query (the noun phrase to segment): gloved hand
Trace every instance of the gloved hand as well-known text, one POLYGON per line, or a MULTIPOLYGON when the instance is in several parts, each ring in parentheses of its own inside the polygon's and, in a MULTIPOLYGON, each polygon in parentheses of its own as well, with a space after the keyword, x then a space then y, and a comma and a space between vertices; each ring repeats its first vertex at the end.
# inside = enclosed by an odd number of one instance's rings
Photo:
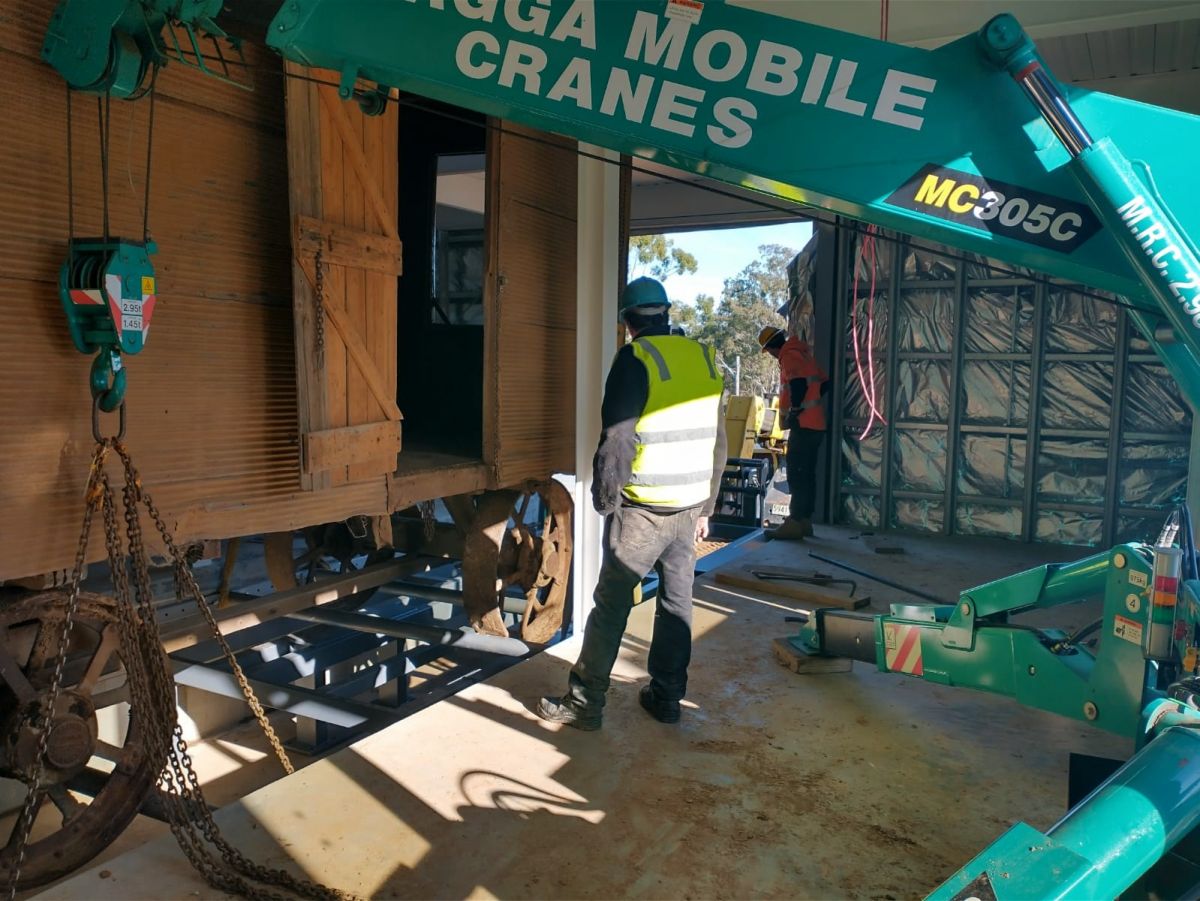
POLYGON ((709 516, 702 515, 697 519, 696 530, 696 542, 702 541, 708 537, 709 533, 709 516))
POLYGON ((800 408, 792 407, 785 413, 784 420, 784 427, 788 429, 796 428, 801 411, 800 408))

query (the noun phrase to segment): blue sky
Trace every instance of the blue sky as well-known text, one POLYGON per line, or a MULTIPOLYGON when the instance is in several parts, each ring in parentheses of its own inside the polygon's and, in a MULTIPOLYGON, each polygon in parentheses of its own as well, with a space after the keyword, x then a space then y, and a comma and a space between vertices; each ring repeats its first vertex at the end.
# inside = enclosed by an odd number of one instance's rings
POLYGON ((672 301, 692 303, 698 294, 709 294, 719 299, 725 280, 735 275, 757 258, 757 248, 763 244, 774 243, 790 247, 798 252, 804 247, 812 233, 812 225, 806 221, 776 225, 676 233, 669 236, 677 246, 693 254, 699 263, 696 274, 670 277, 664 283, 672 301))

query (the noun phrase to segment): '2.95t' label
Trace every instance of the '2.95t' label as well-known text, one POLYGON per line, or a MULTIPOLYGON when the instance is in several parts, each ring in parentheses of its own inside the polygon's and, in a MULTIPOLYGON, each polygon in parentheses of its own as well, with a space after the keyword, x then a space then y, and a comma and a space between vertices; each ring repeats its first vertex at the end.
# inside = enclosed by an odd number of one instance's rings
POLYGON ((1044 248, 1070 253, 1087 241, 1102 227, 1100 221, 1088 205, 965 172, 927 164, 887 199, 889 204, 1044 248))

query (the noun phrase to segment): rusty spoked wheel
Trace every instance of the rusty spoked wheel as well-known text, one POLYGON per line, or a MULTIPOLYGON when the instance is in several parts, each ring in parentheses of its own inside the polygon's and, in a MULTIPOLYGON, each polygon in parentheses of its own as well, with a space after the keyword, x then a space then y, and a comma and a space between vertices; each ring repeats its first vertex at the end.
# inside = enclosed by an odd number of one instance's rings
POLYGON ((477 630, 490 634, 507 635, 500 606, 511 585, 519 587, 526 599, 520 634, 527 643, 546 644, 562 626, 573 551, 573 501, 565 487, 553 479, 526 483, 521 489, 486 493, 477 500, 476 514, 465 541, 463 565, 464 598, 469 617, 477 630))
MULTIPOLYGON (((157 780, 163 761, 149 761, 142 736, 145 725, 131 710, 122 744, 112 744, 100 739, 96 710, 124 697, 125 676, 114 600, 100 595, 81 593, 71 634, 63 682, 50 725, 38 812, 20 871, 19 889, 33 888, 69 874, 111 844, 131 822, 157 780)), ((55 590, 0 603, 0 781, 21 802, 35 766, 42 723, 68 600, 66 593, 55 590)), ((15 811, 1 828, 0 879, 6 884, 18 854, 15 811)))

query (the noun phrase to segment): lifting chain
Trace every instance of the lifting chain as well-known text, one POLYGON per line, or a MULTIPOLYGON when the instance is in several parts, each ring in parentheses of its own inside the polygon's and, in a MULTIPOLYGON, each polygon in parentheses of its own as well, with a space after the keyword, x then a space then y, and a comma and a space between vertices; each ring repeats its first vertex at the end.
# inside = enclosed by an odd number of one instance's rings
POLYGON ((315 364, 317 368, 322 368, 324 364, 325 331, 323 248, 318 247, 315 257, 314 311, 315 333, 315 364))
POLYGON ((36 712, 40 734, 35 770, 27 775, 29 790, 15 828, 18 852, 9 877, 8 898, 14 898, 32 827, 43 797, 42 785, 51 719, 62 684, 70 634, 79 602, 81 580, 94 514, 101 513, 131 705, 147 723, 147 759, 162 768, 158 781, 173 835, 193 866, 213 888, 253 899, 281 899, 286 897, 263 887, 268 885, 307 899, 344 901, 354 896, 251 861, 221 835, 203 795, 178 718, 171 666, 160 639, 140 511, 144 508, 174 563, 176 585, 196 603, 222 649, 249 704, 286 772, 294 769, 214 617, 181 550, 176 545, 123 445, 112 438, 97 443, 87 481, 86 504, 67 606, 46 706, 36 712), (127 552, 123 544, 114 491, 104 464, 112 452, 119 457, 124 472, 123 503, 127 552))

